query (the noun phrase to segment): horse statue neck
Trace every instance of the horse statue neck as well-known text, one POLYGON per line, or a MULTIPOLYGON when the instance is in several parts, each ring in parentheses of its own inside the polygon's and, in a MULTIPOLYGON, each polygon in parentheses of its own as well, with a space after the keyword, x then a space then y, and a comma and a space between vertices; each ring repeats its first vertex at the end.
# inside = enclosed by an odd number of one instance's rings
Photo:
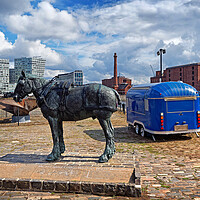
POLYGON ((57 82, 56 83, 56 79, 55 77, 53 78, 49 81, 45 81, 44 79, 37 78, 33 79, 33 86, 32 90, 34 95, 36 98, 38 106, 41 107, 41 106, 44 101, 46 96, 49 92, 51 90, 52 86, 56 84, 57 82))
POLYGON ((33 81, 33 86, 32 90, 35 97, 38 98, 40 95, 43 89, 43 88, 47 83, 47 81, 41 78, 35 78, 31 80, 33 81))

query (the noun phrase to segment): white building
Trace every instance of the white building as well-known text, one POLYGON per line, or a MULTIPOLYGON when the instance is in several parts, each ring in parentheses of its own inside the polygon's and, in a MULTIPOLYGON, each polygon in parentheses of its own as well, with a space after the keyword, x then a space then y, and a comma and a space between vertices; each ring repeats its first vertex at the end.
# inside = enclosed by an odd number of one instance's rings
POLYGON ((9 83, 16 83, 21 74, 21 71, 24 70, 26 74, 30 74, 34 75, 39 78, 42 78, 44 75, 45 66, 46 60, 38 56, 36 57, 32 57, 28 58, 26 57, 18 58, 14 59, 14 70, 9 70, 12 71, 11 74, 10 78, 11 82, 9 83))
POLYGON ((4 93, 9 91, 9 59, 0 59, 0 93, 4 93))
POLYGON ((80 86, 83 85, 83 74, 82 70, 75 70, 74 72, 62 74, 58 74, 57 82, 58 81, 68 81, 72 83, 76 86, 80 86))

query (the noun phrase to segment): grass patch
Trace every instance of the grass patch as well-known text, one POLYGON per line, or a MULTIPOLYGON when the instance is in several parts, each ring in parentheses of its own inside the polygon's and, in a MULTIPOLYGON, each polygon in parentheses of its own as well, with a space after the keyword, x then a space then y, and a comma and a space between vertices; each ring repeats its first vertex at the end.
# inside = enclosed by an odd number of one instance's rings
POLYGON ((170 188, 170 186, 166 185, 166 183, 161 179, 156 176, 157 177, 154 177, 159 183, 160 184, 162 188, 170 188))
POLYGON ((142 192, 143 193, 147 193, 148 187, 149 186, 146 186, 141 188, 142 192))
POLYGON ((161 184, 161 187, 164 188, 170 188, 170 186, 161 184))
POLYGON ((189 178, 182 178, 182 180, 189 180, 189 178))

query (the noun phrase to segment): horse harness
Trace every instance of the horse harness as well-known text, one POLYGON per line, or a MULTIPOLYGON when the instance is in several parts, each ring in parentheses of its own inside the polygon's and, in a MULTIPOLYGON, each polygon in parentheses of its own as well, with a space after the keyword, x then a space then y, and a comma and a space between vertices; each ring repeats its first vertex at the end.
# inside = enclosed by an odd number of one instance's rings
MULTIPOLYGON (((72 113, 67 109, 66 104, 66 100, 67 94, 68 96, 72 87, 73 89, 73 85, 72 83, 67 81, 61 82, 56 81, 56 78, 53 78, 52 80, 47 83, 37 99, 37 103, 40 108, 43 103, 44 103, 48 109, 52 110, 56 110, 62 112, 64 112, 69 111, 67 112, 73 115, 75 113, 72 113), (55 89, 60 98, 59 104, 56 108, 49 105, 48 104, 46 100, 46 98, 51 91, 55 89)), ((90 105, 89 102, 86 101, 88 92, 86 88, 88 87, 83 87, 82 96, 83 109, 84 108, 87 110, 100 109, 104 109, 113 110, 113 108, 106 105, 102 105, 102 98, 101 94, 102 90, 102 86, 100 83, 96 89, 97 94, 96 98, 97 97, 95 105, 90 105)))
POLYGON ((61 111, 65 111, 66 107, 65 106, 65 101, 66 95, 68 95, 70 90, 72 86, 72 83, 67 81, 62 82, 58 82, 55 77, 52 80, 47 83, 37 99, 37 103, 40 108, 41 106, 44 102, 46 106, 51 110, 57 110, 57 107, 56 109, 49 106, 47 102, 46 103, 46 98, 51 91, 52 90, 56 88, 58 92, 59 97, 60 95, 60 100, 58 110, 61 111))
POLYGON ((60 82, 58 86, 58 92, 59 96, 61 96, 60 104, 58 109, 62 112, 66 110, 65 102, 66 98, 66 97, 69 93, 72 83, 67 81, 63 82, 60 82))

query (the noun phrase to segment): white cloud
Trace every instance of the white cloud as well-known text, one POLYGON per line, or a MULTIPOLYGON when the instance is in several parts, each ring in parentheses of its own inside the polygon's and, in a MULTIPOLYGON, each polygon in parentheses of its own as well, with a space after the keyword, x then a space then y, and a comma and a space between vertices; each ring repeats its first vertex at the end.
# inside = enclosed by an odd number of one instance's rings
POLYGON ((62 74, 67 72, 63 70, 52 70, 47 68, 45 69, 44 78, 51 79, 53 77, 57 76, 58 74, 62 74))
POLYGON ((4 16, 7 15, 5 16, 12 14, 23 14, 23 13, 31 10, 32 9, 31 7, 30 0, 1 0, 0 3, 0 16, 4 16))
MULTIPOLYGON (((127 2, 111 7, 96 9, 92 11, 79 11, 78 15, 81 16, 81 20, 85 19, 88 23, 90 32, 98 33, 102 34, 104 43, 102 45, 97 38, 96 44, 95 41, 92 46, 95 46, 90 55, 93 60, 93 66, 89 69, 99 73, 99 77, 105 77, 105 74, 109 74, 113 77, 113 58, 112 56, 114 52, 118 52, 118 72, 123 72, 129 77, 133 78, 134 82, 140 82, 149 81, 149 77, 153 74, 149 65, 158 66, 153 68, 159 70, 159 57, 155 55, 159 48, 166 48, 167 52, 164 56, 164 66, 168 67, 180 64, 185 64, 193 62, 199 62, 200 56, 200 42, 199 31, 200 13, 199 4, 194 3, 194 1, 184 0, 180 0, 174 1, 170 0, 164 1, 154 1, 153 3, 149 1, 136 1, 127 2), (104 51, 100 51, 102 46, 104 47, 104 51), (99 64, 96 63, 101 63, 101 67, 99 64)), ((90 52, 91 46, 86 50, 90 52)))
POLYGON ((47 64, 48 66, 57 65, 61 63, 62 62, 62 58, 60 54, 48 47, 44 44, 42 44, 40 40, 32 41, 27 40, 22 37, 18 37, 18 38, 15 42, 13 51, 16 51, 13 53, 19 57, 22 56, 31 56, 29 57, 36 56, 41 56, 47 60, 47 64))
POLYGON ((55 51, 43 44, 42 44, 40 40, 32 41, 27 40, 20 36, 17 39, 14 44, 8 42, 5 38, 4 34, 1 31, 0 34, 0 50, 1 56, 5 57, 9 57, 12 61, 14 58, 21 57, 26 57, 41 56, 47 60, 47 65, 49 66, 53 65, 53 66, 61 64, 63 59, 61 55, 55 51))
POLYGON ((5 37, 4 33, 0 32, 0 53, 5 52, 3 51, 7 51, 11 49, 12 49, 12 43, 8 42, 5 38, 5 37))
MULTIPOLYGON (((199 34, 200 14, 200 5, 198 0, 164 0, 160 1, 156 0, 142 0, 122 1, 117 5, 106 7, 95 7, 91 10, 84 7, 74 11, 60 10, 53 7, 52 0, 39 3, 37 8, 30 10, 30 15, 23 15, 16 13, 12 13, 5 21, 10 31, 20 35, 13 45, 6 40, 4 35, 0 34, 0 44, 5 44, 0 47, 1 55, 18 56, 40 54, 47 59, 48 71, 45 76, 53 75, 61 70, 66 71, 71 71, 83 68, 86 82, 91 81, 96 81, 113 76, 113 53, 116 52, 118 56, 118 72, 125 74, 127 77, 132 78, 134 83, 140 83, 149 82, 149 77, 152 76, 151 65, 153 66, 154 70, 159 69, 159 58, 155 53, 161 48, 166 48, 167 52, 163 57, 164 67, 168 67, 181 64, 185 64, 193 62, 199 62, 200 56, 200 38, 199 34)), ((26 9, 30 8, 27 5, 26 9)))
POLYGON ((36 39, 45 40, 58 40, 67 41, 78 40, 80 36, 80 28, 75 17, 71 14, 64 10, 60 11, 61 10, 56 9, 48 2, 45 1, 38 4, 38 8, 36 8, 29 13, 32 15, 11 15, 6 19, 6 23, 9 29, 13 32, 17 34, 23 35, 26 39, 33 40, 38 40, 36 39))

